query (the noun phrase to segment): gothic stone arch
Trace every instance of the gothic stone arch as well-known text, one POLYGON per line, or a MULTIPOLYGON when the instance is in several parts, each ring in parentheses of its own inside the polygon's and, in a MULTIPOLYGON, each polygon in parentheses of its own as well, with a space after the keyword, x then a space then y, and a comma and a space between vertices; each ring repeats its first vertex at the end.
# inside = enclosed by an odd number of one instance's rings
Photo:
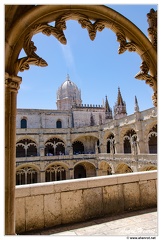
POLYGON ((140 56, 142 60, 140 71, 135 77, 138 79, 145 80, 153 89, 154 95, 152 96, 155 107, 157 103, 157 83, 156 79, 157 73, 157 55, 155 47, 137 27, 122 15, 112 9, 105 6, 97 5, 21 5, 6 5, 6 19, 5 52, 5 159, 5 234, 15 234, 15 212, 14 208, 15 204, 15 159, 16 113, 16 107, 17 93, 21 83, 22 79, 17 75, 19 71, 28 70, 31 63, 38 66, 47 66, 47 62, 35 53, 36 49, 31 39, 34 34, 41 32, 48 36, 52 35, 58 39, 61 43, 66 44, 66 38, 63 31, 66 29, 66 20, 71 19, 77 20, 82 27, 87 29, 91 40, 94 40, 97 31, 102 31, 105 27, 111 29, 116 35, 119 45, 118 54, 124 53, 126 50, 131 51, 136 51, 140 56), (23 47, 26 53, 26 57, 18 59, 18 55, 23 47), (49 23, 55 21, 55 26, 48 25, 49 23))

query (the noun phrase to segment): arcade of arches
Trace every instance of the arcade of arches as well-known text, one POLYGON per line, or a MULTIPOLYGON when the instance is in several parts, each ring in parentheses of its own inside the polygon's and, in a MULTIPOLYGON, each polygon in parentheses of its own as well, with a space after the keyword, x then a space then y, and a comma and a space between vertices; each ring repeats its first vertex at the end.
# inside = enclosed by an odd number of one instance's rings
MULTIPOLYGON (((99 138, 89 135, 77 137, 72 143, 62 139, 62 134, 60 134, 60 139, 59 136, 50 138, 41 143, 40 140, 36 142, 37 135, 33 135, 33 139, 24 138, 19 140, 19 136, 17 136, 16 151, 16 163, 17 167, 16 174, 16 184, 24 184, 48 181, 56 181, 77 178, 94 177, 94 176, 124 173, 136 171, 141 171, 142 167, 148 170, 151 165, 150 163, 145 166, 147 161, 145 161, 135 168, 131 168, 132 159, 136 160, 140 159, 141 151, 143 154, 142 144, 139 140, 139 132, 137 132, 132 128, 121 128, 119 136, 117 134, 105 131, 99 138), (122 160, 116 161, 113 159, 117 159, 118 155, 129 158, 127 162, 123 164, 122 160), (29 162, 33 164, 34 167, 28 166, 29 162), (117 139, 120 139, 120 144, 117 144, 117 139), (103 162, 101 157, 106 159, 103 162), (72 147, 69 147, 70 143, 72 147)), ((143 138, 144 143, 143 145, 146 155, 154 156, 157 152, 157 124, 151 121, 149 129, 147 125, 145 132, 145 138, 143 138)), ((46 139, 46 133, 42 136, 46 139)), ((156 168, 156 164, 155 162, 154 168, 156 168)))
MULTIPOLYGON (((16 107, 17 95, 22 79, 18 75, 19 71, 29 70, 31 64, 38 66, 47 66, 47 62, 35 53, 36 48, 32 40, 33 35, 39 32, 56 37, 62 44, 66 44, 66 38, 63 31, 66 29, 66 21, 69 19, 77 20, 82 27, 87 29, 91 40, 95 38, 97 31, 102 31, 104 27, 111 29, 116 35, 119 46, 118 51, 120 55, 126 51, 135 52, 141 57, 141 64, 139 73, 136 74, 135 78, 145 81, 152 88, 153 92, 152 100, 155 107, 157 106, 157 54, 156 50, 157 44, 157 38, 156 13, 153 9, 148 13, 149 25, 149 39, 134 25, 127 19, 112 9, 106 6, 84 5, 17 5, 5 5, 5 19, 6 23, 5 30, 5 128, 5 234, 15 235, 15 181, 19 184, 23 184, 41 181, 53 181, 73 178, 77 178, 107 174, 111 174, 117 171, 133 171, 130 165, 127 169, 124 164, 118 167, 110 161, 103 162, 97 157, 101 154, 111 154, 109 160, 113 160, 115 155, 120 154, 131 154, 134 156, 145 153, 153 156, 157 149, 157 145, 156 141, 157 135, 156 126, 156 117, 151 110, 144 114, 149 116, 146 118, 142 117, 144 126, 138 116, 141 114, 137 111, 134 115, 136 121, 132 124, 127 117, 129 128, 121 121, 122 127, 113 124, 114 130, 109 134, 105 129, 110 125, 104 126, 102 132, 98 126, 90 125, 98 133, 94 136, 82 136, 74 136, 78 133, 71 134, 67 132, 68 137, 63 139, 57 135, 48 138, 34 133, 30 140, 22 130, 21 140, 18 133, 16 137, 16 107), (23 47, 27 56, 18 59, 19 54, 23 47), (53 21, 56 23, 54 27, 48 24, 53 21), (15 157, 16 155, 17 168, 15 170, 15 157), (90 145, 87 145, 89 137, 91 141, 90 145), (119 128, 123 128, 120 133, 118 132, 119 128), (23 166, 21 160, 26 161, 23 166), (95 154, 95 159, 90 157, 95 154), (152 124, 152 128, 147 127, 152 124), (40 173, 44 171, 44 176, 40 173), (36 161, 39 162, 36 166, 36 161)), ((28 129, 28 118, 21 121, 19 126, 24 129, 28 129)), ((60 130, 62 127, 62 123, 59 118, 56 124, 56 128, 60 130)))

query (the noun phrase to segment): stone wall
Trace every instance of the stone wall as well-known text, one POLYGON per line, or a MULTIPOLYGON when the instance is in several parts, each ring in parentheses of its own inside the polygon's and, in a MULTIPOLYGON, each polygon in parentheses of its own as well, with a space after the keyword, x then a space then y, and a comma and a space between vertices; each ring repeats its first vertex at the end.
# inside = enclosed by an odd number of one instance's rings
POLYGON ((57 182, 44 183, 19 186, 16 187, 16 232, 19 233, 36 229, 40 229, 67 223, 78 222, 84 221, 93 218, 101 217, 107 215, 123 213, 125 211, 133 211, 139 209, 144 209, 157 206, 157 170, 154 171, 107 176, 105 176, 92 178, 69 180, 57 182))

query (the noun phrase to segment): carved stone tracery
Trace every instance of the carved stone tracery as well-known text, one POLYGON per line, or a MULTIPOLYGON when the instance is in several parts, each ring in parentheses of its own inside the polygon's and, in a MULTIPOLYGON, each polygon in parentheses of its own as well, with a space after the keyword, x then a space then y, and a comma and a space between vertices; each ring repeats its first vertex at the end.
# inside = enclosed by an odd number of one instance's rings
POLYGON ((64 35, 63 30, 67 28, 62 24, 56 24, 56 27, 50 26, 49 24, 43 23, 45 24, 37 24, 29 30, 25 38, 23 46, 24 50, 27 55, 27 57, 24 57, 20 59, 18 59, 17 63, 17 67, 19 70, 20 71, 28 70, 29 69, 29 65, 32 64, 43 67, 48 65, 46 61, 38 56, 35 52, 37 49, 33 41, 31 41, 32 38, 34 34, 41 32, 47 36, 53 35, 55 37, 63 44, 66 44, 66 39, 64 35))
POLYGON ((127 50, 131 52, 135 52, 136 50, 136 45, 132 42, 127 42, 126 38, 122 32, 118 32, 116 33, 117 39, 117 40, 120 44, 118 51, 119 54, 121 54, 125 52, 127 50))
MULTIPOLYGON (((89 34, 89 36, 92 41, 95 39, 97 31, 102 31, 105 27, 110 28, 116 33, 117 40, 120 44, 118 49, 118 53, 121 54, 127 50, 131 52, 135 52, 139 47, 136 43, 131 41, 127 41, 125 32, 117 23, 113 24, 113 22, 102 19, 96 19, 93 24, 90 19, 86 15, 76 12, 72 13, 68 11, 56 19, 54 27, 47 23, 43 23, 37 24, 30 28, 27 34, 24 39, 23 47, 25 52, 27 56, 17 60, 16 65, 17 72, 20 71, 28 70, 31 63, 35 65, 44 67, 48 65, 46 61, 40 57, 35 53, 37 49, 32 40, 33 35, 39 32, 41 32, 47 36, 51 36, 52 35, 60 41, 60 43, 65 44, 67 43, 67 41, 63 31, 66 29, 66 21, 70 19, 74 19, 78 21, 82 28, 86 28, 89 34)), ((141 66, 141 70, 135 77, 136 79, 145 80, 147 84, 148 84, 153 88, 154 92, 152 99, 155 107, 157 103, 157 90, 155 85, 156 79, 155 75, 154 77, 148 74, 149 70, 149 63, 144 58, 141 66)), ((151 40, 153 45, 156 46, 157 44, 157 13, 152 9, 149 14, 147 14, 150 27, 148 31, 150 35, 152 34, 151 40)), ((145 52, 145 58, 147 58, 147 54, 145 52)))
POLYGON ((153 9, 151 9, 149 13, 147 15, 148 20, 147 20, 149 25, 148 32, 148 33, 150 40, 155 48, 157 49, 157 11, 156 11, 153 9))
POLYGON ((143 61, 140 67, 141 71, 140 72, 136 74, 135 78, 139 80, 145 80, 146 84, 147 84, 151 87, 153 88, 154 92, 153 96, 152 97, 153 102, 154 106, 157 106, 157 91, 156 80, 156 76, 154 77, 149 74, 148 75, 149 69, 149 67, 147 63, 145 62, 147 61, 143 61))

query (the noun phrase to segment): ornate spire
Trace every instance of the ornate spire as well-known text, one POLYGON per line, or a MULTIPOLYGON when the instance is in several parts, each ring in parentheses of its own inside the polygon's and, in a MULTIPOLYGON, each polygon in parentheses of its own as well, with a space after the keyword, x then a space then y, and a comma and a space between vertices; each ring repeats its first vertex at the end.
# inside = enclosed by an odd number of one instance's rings
POLYGON ((106 95, 105 106, 105 112, 109 112, 110 110, 110 108, 107 97, 106 95))
POLYGON ((109 105, 108 100, 106 95, 105 106, 105 118, 108 119, 112 119, 112 110, 109 105))
POLYGON ((114 118, 117 119, 121 118, 127 115, 126 108, 125 100, 124 102, 121 94, 119 86, 118 88, 118 92, 117 101, 114 107, 114 118))
POLYGON ((139 107, 136 95, 135 97, 135 107, 134 108, 135 112, 139 112, 139 107))
POLYGON ((117 104, 120 105, 124 106, 125 103, 124 103, 120 90, 119 86, 118 89, 118 91, 117 104))

